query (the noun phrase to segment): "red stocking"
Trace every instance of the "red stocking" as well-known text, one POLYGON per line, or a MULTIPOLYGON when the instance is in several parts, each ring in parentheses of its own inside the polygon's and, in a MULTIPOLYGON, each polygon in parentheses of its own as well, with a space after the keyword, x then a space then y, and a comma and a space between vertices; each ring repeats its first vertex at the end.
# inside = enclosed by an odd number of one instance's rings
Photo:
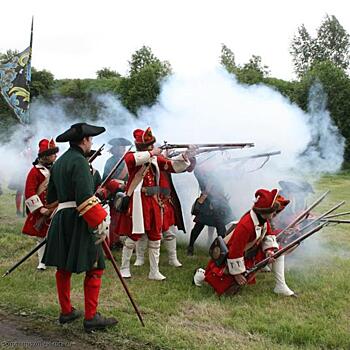
POLYGON ((84 283, 85 310, 85 319, 88 320, 92 319, 95 316, 98 304, 98 300, 101 283, 101 277, 103 273, 103 269, 95 269, 86 272, 84 283))
POLYGON ((56 272, 56 282, 58 297, 61 308, 61 312, 64 316, 72 312, 72 308, 70 300, 70 288, 71 272, 66 271, 64 270, 58 269, 56 272))

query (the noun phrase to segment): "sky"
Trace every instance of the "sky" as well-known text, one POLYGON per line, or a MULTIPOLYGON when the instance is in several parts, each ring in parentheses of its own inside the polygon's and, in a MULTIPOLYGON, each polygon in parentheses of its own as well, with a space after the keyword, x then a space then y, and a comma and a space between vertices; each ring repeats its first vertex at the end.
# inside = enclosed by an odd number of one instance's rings
POLYGON ((29 44, 31 18, 34 14, 34 37, 32 65, 38 69, 46 69, 52 72, 57 79, 68 78, 95 78, 97 70, 107 67, 117 71, 122 75, 127 74, 128 62, 132 54, 143 45, 149 46, 155 55, 162 60, 168 60, 176 73, 187 74, 196 74, 208 71, 219 65, 221 44, 225 43, 234 53, 238 64, 245 64, 253 54, 261 56, 263 64, 268 66, 273 77, 289 80, 295 78, 289 48, 293 37, 297 32, 297 28, 304 24, 312 36, 326 14, 335 15, 346 30, 350 33, 350 14, 346 1, 341 0, 295 1, 267 0, 236 1, 230 0, 130 0, 126 1, 114 0, 91 1, 73 0, 48 1, 44 0, 18 0, 15 2, 3 1, 1 5, 0 38, 0 53, 10 49, 24 50, 29 44))

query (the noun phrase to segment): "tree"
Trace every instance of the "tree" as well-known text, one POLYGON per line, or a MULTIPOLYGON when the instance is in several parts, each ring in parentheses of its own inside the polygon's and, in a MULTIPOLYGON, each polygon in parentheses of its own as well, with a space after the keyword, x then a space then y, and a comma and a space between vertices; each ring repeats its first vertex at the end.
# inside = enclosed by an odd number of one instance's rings
POLYGON ((239 82, 247 84, 256 84, 261 82, 267 77, 269 73, 268 66, 262 64, 262 60, 260 56, 254 55, 249 59, 248 63, 246 63, 242 66, 236 65, 235 61, 235 57, 233 51, 224 44, 222 44, 221 51, 220 61, 221 65, 225 67, 228 72, 235 74, 239 82))
POLYGON ((170 63, 167 61, 160 61, 152 52, 150 48, 146 46, 142 46, 141 49, 137 50, 132 56, 129 62, 129 72, 130 76, 139 73, 145 67, 153 66, 157 72, 160 77, 164 77, 172 73, 170 63))
POLYGON ((349 66, 350 60, 349 47, 350 49, 350 39, 349 35, 341 25, 335 16, 330 16, 326 15, 323 21, 317 31, 317 36, 314 38, 311 37, 304 25, 298 28, 298 34, 294 36, 290 48, 290 52, 293 58, 294 71, 300 79, 316 62, 329 61, 339 68, 346 70, 349 66))
POLYGON ((39 96, 39 95, 46 98, 50 96, 52 93, 54 86, 54 75, 50 72, 44 69, 44 70, 39 71, 32 67, 31 74, 31 81, 30 86, 31 98, 39 96))
POLYGON ((221 49, 220 64, 224 67, 225 67, 228 72, 231 73, 235 73, 237 68, 235 61, 235 56, 231 49, 230 49, 224 44, 222 44, 221 49))
POLYGON ((116 78, 120 78, 121 76, 120 74, 113 70, 112 70, 109 68, 104 67, 96 72, 97 78, 98 79, 105 79, 116 78))
POLYGON ((13 50, 9 49, 4 53, 0 53, 0 63, 5 63, 9 61, 16 55, 19 53, 18 50, 13 50))
POLYGON ((132 113, 136 114, 139 108, 143 106, 151 106, 156 102, 160 92, 160 87, 162 80, 171 74, 171 67, 168 61, 161 61, 154 55, 149 47, 144 46, 139 50, 138 50, 133 54, 129 63, 129 76, 124 77, 120 80, 120 84, 118 88, 118 93, 124 106, 129 109, 132 113))

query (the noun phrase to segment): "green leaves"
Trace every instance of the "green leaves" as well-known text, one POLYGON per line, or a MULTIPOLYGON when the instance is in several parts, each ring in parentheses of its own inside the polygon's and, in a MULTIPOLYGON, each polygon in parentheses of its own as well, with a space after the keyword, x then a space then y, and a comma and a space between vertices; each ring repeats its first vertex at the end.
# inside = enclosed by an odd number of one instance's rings
POLYGON ((298 77, 300 78, 317 62, 329 61, 339 68, 346 70, 349 66, 350 60, 349 47, 350 49, 350 37, 335 16, 330 16, 326 15, 323 21, 317 31, 317 36, 314 38, 311 37, 304 25, 298 28, 298 34, 295 35, 292 41, 290 52, 293 57, 294 70, 298 77))

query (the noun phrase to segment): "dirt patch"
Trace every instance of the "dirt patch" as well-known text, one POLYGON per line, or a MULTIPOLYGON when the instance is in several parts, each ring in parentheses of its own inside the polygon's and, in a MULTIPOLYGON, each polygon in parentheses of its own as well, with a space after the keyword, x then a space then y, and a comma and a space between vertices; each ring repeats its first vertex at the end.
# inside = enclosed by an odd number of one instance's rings
POLYGON ((49 329, 44 328, 42 323, 39 329, 38 327, 38 323, 32 319, 25 317, 14 315, 10 315, 0 312, 0 349, 38 349, 40 348, 52 350, 60 350, 64 349, 79 350, 83 349, 88 350, 97 349, 97 347, 90 345, 92 344, 83 343, 75 337, 73 341, 72 336, 67 336, 64 332, 59 329, 55 332, 49 329))

